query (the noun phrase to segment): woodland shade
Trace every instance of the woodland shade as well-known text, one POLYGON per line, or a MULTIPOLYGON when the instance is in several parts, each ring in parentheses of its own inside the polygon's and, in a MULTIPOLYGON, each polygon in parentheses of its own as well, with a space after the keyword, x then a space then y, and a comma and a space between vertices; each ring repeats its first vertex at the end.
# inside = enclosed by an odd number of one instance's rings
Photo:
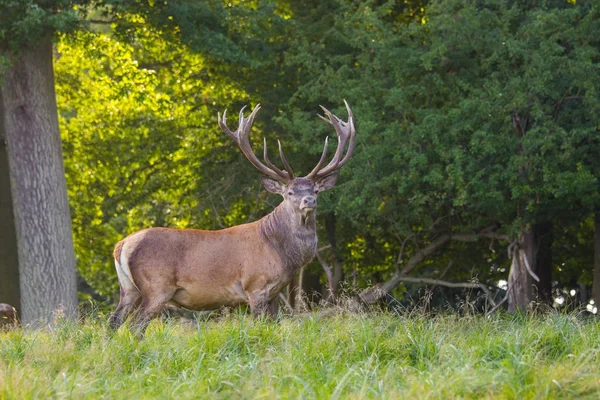
MULTIPOLYGON (((357 121, 357 147, 333 194, 324 194, 320 204, 321 254, 305 271, 304 290, 337 291, 341 282, 359 291, 384 282, 374 300, 386 294, 405 300, 419 292, 406 278, 462 283, 475 279, 491 291, 495 303, 508 294, 495 286, 498 280, 508 280, 514 297, 508 299, 512 309, 524 309, 535 297, 550 304, 566 290, 578 289, 578 300, 586 304, 593 281, 593 235, 599 202, 600 26, 598 7, 591 1, 471 1, 395 2, 351 1, 261 2, 225 4, 180 0, 145 6, 108 2, 66 6, 79 29, 55 40, 56 88, 81 292, 100 299, 113 299, 117 285, 111 261, 111 246, 128 233, 147 226, 219 228, 261 218, 275 201, 260 189, 258 176, 218 131, 216 111, 261 103, 264 113, 257 127, 268 139, 283 138, 290 163, 306 173, 319 157, 328 127, 313 117, 319 105, 334 106, 344 97, 352 107, 357 121), (329 284, 320 269, 328 269, 329 284)), ((439 290, 434 303, 456 302, 452 289, 439 290)))

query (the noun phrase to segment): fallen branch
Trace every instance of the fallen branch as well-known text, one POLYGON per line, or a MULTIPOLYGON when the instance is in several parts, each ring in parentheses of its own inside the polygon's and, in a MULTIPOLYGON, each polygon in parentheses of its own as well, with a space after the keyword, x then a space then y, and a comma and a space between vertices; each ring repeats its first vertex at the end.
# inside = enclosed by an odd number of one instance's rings
POLYGON ((492 225, 482 229, 478 232, 449 233, 445 233, 436 238, 423 249, 415 254, 401 271, 401 275, 407 275, 423 260, 437 251, 441 247, 452 240, 467 242, 476 241, 481 238, 493 238, 511 241, 508 237, 509 236, 497 234, 492 230, 496 228, 496 225, 492 225))
POLYGON ((443 286, 453 288, 468 288, 479 289, 483 291, 493 307, 497 306, 493 299, 493 295, 487 286, 481 283, 471 282, 452 282, 438 279, 424 278, 420 278, 402 277, 398 279, 402 282, 418 283, 423 284, 427 284, 439 286, 443 286))
POLYGON ((512 288, 512 286, 507 288, 507 291, 503 299, 498 303, 490 310, 486 313, 486 316, 489 316, 505 303, 508 299, 509 298, 509 294, 512 288))
POLYGON ((398 266, 396 271, 388 281, 373 286, 364 290, 359 294, 359 298, 365 303, 370 304, 378 301, 395 288, 401 282, 424 260, 435 253, 442 247, 452 240, 463 241, 467 242, 476 241, 481 238, 489 238, 503 240, 511 243, 512 241, 507 235, 499 234, 494 231, 499 227, 495 224, 484 228, 476 232, 450 233, 443 233, 430 242, 427 246, 413 255, 402 269, 398 266))
POLYGON ((441 247, 450 241, 452 235, 448 234, 441 235, 430 243, 422 250, 421 250, 411 257, 404 268, 400 272, 401 275, 407 275, 420 263, 426 258, 433 254, 441 247))
POLYGON ((446 274, 449 270, 453 264, 453 260, 450 260, 445 269, 440 275, 437 279, 441 280, 446 274))

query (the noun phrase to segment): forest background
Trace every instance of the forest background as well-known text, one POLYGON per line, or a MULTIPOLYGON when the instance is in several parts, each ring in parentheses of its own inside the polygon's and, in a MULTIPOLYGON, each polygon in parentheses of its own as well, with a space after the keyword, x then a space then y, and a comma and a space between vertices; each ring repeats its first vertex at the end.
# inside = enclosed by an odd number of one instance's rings
MULTIPOLYGON (((28 298, 44 295, 27 288, 53 285, 52 271, 76 278, 63 292, 78 290, 80 302, 114 303, 119 289, 112 261, 112 246, 128 234, 148 226, 217 229, 256 220, 271 211, 280 200, 262 189, 258 174, 216 125, 216 112, 263 104, 251 137, 257 150, 264 135, 271 146, 280 138, 294 169, 308 172, 319 158, 324 138, 333 131, 315 116, 321 103, 342 117, 346 98, 357 120, 357 146, 335 189, 322 195, 318 215, 320 256, 303 270, 289 294, 291 304, 331 302, 343 292, 369 303, 408 304, 428 293, 430 307, 459 308, 467 304, 488 312, 505 299, 510 311, 525 310, 532 302, 557 307, 580 307, 595 314, 600 297, 600 135, 600 9, 594 1, 451 0, 447 1, 140 1, 0 1, 0 37, 3 57, 2 122, 6 164, 0 156, 2 199, 13 207, 14 224, 2 227, 5 237, 49 236, 42 229, 27 231, 20 206, 38 199, 20 196, 18 160, 24 157, 11 130, 11 86, 29 66, 49 61, 36 56, 42 48, 51 49, 50 74, 61 141, 64 170, 47 168, 45 172, 66 178, 75 259, 71 262, 27 261, 22 241, 5 239, 0 270, 5 278, 0 293, 9 293, 25 312, 28 298), (309 297, 297 299, 298 286, 309 297)), ((53 244, 68 249, 70 229, 53 244)), ((33 163, 48 166, 41 151, 33 163)), ((36 102, 36 92, 24 102, 36 102)))

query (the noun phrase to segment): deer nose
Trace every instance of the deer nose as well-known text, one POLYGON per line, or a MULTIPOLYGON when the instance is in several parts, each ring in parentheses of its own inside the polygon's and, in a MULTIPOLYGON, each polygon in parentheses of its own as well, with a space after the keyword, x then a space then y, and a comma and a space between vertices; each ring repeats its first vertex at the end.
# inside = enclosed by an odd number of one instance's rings
POLYGON ((315 196, 307 196, 303 198, 302 202, 303 208, 316 208, 317 203, 316 199, 317 200, 315 196))

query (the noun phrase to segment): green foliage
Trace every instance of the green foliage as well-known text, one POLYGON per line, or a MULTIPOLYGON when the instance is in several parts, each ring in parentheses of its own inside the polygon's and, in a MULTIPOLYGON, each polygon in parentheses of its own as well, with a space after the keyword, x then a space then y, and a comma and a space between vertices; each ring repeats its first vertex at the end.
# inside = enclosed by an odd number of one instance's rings
MULTIPOLYGON (((342 183, 326 203, 325 210, 335 210, 345 242, 365 241, 372 252, 361 264, 367 278, 383 264, 391 271, 390 261, 406 241, 405 257, 415 253, 442 231, 471 231, 497 223, 502 231, 515 238, 528 224, 558 218, 565 224, 576 223, 594 211, 600 202, 598 180, 598 109, 600 105, 598 8, 590 2, 549 1, 540 6, 522 2, 453 0, 429 2, 424 19, 402 24, 388 17, 394 12, 395 2, 384 3, 339 1, 308 7, 306 11, 294 10, 310 21, 294 20, 290 46, 284 57, 283 68, 294 75, 285 77, 297 87, 283 108, 291 111, 277 120, 287 130, 299 131, 297 146, 308 146, 316 155, 326 128, 312 117, 317 104, 337 104, 346 97, 358 119, 357 152, 342 174, 342 183)), ((448 257, 468 266, 478 262, 462 253, 449 253, 448 257)), ((490 276, 488 268, 478 271, 484 279, 490 276)))
POLYGON ((121 397, 144 398, 180 397, 241 398, 479 398, 553 398, 593 396, 598 390, 600 324, 595 320, 583 320, 575 316, 556 314, 531 318, 438 316, 434 318, 423 315, 360 314, 330 317, 284 318, 277 322, 237 315, 195 324, 153 321, 144 340, 137 340, 125 329, 113 333, 108 331, 104 319, 91 318, 84 323, 62 322, 52 330, 0 332, 0 397, 9 399, 37 397, 54 398, 72 397, 76 398, 121 397))
POLYGON ((202 53, 204 57, 210 59, 212 65, 217 64, 221 67, 233 70, 241 67, 260 66, 262 58, 270 55, 271 49, 263 42, 270 29, 279 22, 279 18, 275 13, 275 4, 270 1, 237 1, 205 0, 201 1, 181 0, 137 2, 130 2, 119 0, 104 0, 100 3, 110 10, 109 14, 116 19, 114 25, 119 36, 126 41, 132 35, 136 35, 136 26, 129 23, 127 15, 134 14, 142 16, 147 23, 160 31, 162 36, 185 45, 194 52, 202 53))
POLYGON ((47 1, 25 0, 0 0, 0 52, 7 51, 18 51, 23 47, 36 43, 43 35, 51 35, 56 31, 67 32, 72 31, 80 26, 81 16, 77 11, 80 6, 89 4, 90 0, 59 0, 47 1))

